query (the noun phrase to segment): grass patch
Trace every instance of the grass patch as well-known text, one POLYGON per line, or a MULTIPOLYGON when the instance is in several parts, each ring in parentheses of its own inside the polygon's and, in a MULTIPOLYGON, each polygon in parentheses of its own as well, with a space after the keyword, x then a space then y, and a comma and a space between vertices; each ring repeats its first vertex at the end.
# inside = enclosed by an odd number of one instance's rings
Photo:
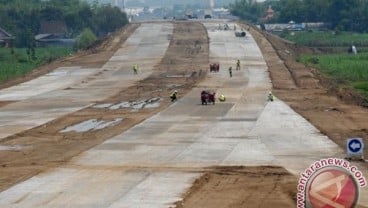
POLYGON ((299 32, 283 32, 280 36, 288 40, 296 43, 299 45, 303 45, 313 47, 348 47, 353 44, 359 47, 368 47, 368 33, 339 32, 338 33, 331 31, 301 31, 299 32))
POLYGON ((27 73, 33 69, 39 66, 43 65, 52 61, 58 58, 66 56, 72 53, 72 49, 63 47, 50 47, 46 48, 36 48, 35 55, 37 56, 34 58, 30 58, 27 53, 27 49, 20 49, 0 48, 0 83, 4 82, 4 81, 25 75, 27 73))
POLYGON ((321 72, 329 78, 336 81, 342 85, 348 85, 354 88, 366 98, 368 98, 368 53, 361 53, 356 55, 350 54, 334 54, 324 55, 304 55, 300 56, 298 60, 303 63, 310 66, 320 69, 321 72))
POLYGON ((368 99, 368 81, 364 81, 360 82, 356 82, 352 83, 353 87, 361 94, 366 98, 368 99))

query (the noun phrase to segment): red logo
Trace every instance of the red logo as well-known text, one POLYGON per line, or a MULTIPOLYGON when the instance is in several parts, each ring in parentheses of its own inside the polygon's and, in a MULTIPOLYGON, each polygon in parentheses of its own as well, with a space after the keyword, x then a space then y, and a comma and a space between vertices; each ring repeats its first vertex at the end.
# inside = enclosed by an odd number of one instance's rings
POLYGON ((318 171, 312 176, 308 182, 306 191, 307 203, 307 207, 320 208, 348 208, 355 207, 358 199, 358 186, 352 175, 343 169, 335 167, 327 167, 318 171))

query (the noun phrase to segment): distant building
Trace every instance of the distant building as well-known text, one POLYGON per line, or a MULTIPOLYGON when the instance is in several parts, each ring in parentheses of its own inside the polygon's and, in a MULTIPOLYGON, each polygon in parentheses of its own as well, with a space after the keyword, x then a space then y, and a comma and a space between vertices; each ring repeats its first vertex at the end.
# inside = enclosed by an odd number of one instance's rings
POLYGON ((290 23, 286 24, 265 24, 265 30, 273 32, 281 32, 286 30, 289 31, 300 31, 305 29, 305 23, 290 23))
POLYGON ((65 22, 59 21, 42 21, 40 25, 40 32, 35 37, 36 43, 38 47, 53 46, 64 46, 68 47, 73 45, 75 41, 74 39, 68 38, 68 31, 65 22))
POLYGON ((60 36, 66 36, 68 32, 67 26, 66 26, 65 22, 61 21, 41 21, 40 25, 40 29, 39 33, 42 34, 52 34, 60 36))
POLYGON ((209 7, 212 11, 213 10, 215 5, 214 0, 209 0, 209 7))
POLYGON ((13 41, 14 37, 2 28, 0 26, 0 46, 3 47, 8 47, 10 46, 12 41, 13 41))
POLYGON ((122 8, 125 10, 126 7, 125 0, 122 0, 122 8))
POLYGON ((331 25, 327 23, 320 22, 310 23, 312 22, 306 23, 296 23, 293 21, 288 22, 290 23, 284 24, 264 24, 264 29, 271 32, 281 32, 286 30, 289 31, 293 31, 312 30, 324 30, 330 27, 331 27, 331 25))

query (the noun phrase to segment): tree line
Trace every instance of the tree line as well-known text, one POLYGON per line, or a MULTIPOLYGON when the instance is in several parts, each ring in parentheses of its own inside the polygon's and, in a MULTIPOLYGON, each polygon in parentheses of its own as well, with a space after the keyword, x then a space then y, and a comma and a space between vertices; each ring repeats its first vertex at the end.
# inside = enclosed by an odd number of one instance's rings
POLYGON ((299 22, 323 22, 331 24, 331 29, 338 30, 363 32, 367 32, 368 28, 368 0, 281 0, 277 1, 273 0, 267 0, 263 2, 256 2, 252 0, 237 0, 232 4, 229 7, 232 14, 246 20, 259 23, 263 22, 273 22, 286 23, 290 21, 299 22), (270 5, 276 13, 275 18, 269 20, 261 19, 265 14, 265 12, 270 5))
POLYGON ((87 28, 98 36, 102 36, 119 28, 120 28, 128 23, 127 15, 118 8, 107 4, 103 5, 99 4, 96 0, 90 4, 81 0, 22 0, 0 0, 0 26, 10 33, 15 37, 15 47, 30 47, 29 44, 32 44, 33 37, 40 32, 41 22, 46 21, 60 21, 65 23, 68 29, 68 33, 66 35, 70 38, 74 38, 87 28))

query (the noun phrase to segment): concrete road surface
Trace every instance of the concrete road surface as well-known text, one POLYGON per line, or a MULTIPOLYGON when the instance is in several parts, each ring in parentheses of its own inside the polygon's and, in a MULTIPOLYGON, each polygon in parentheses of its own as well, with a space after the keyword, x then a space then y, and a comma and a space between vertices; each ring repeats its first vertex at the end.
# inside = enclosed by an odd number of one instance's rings
MULTIPOLYGON (((211 60, 220 62, 220 73, 210 73, 207 79, 185 96, 165 110, 120 135, 116 136, 80 155, 64 166, 38 175, 5 191, 0 194, 0 207, 120 207, 154 208, 169 207, 176 201, 181 199, 181 194, 190 187, 193 181, 201 175, 195 171, 209 166, 220 165, 228 166, 235 165, 257 166, 262 165, 280 165, 297 175, 316 160, 326 157, 342 157, 343 153, 340 148, 279 99, 274 102, 266 102, 271 85, 265 62, 259 49, 252 37, 236 38, 232 31, 216 31, 218 23, 206 23, 209 32, 211 60), (226 96, 228 101, 213 105, 201 106, 200 101, 200 92, 204 89, 210 89, 226 96), (241 62, 241 70, 235 71, 235 63, 238 58, 241 62), (229 78, 228 66, 233 66, 233 77, 229 78)), ((360 203, 367 204, 366 197, 361 197, 360 203)))
POLYGON ((9 88, 0 91, 0 101, 16 101, 0 108, 0 140, 6 137, 43 124, 54 119, 75 111, 79 110, 98 101, 113 95, 125 88, 132 85, 137 81, 143 79, 151 74, 154 65, 158 63, 165 53, 170 41, 168 38, 172 33, 173 25, 169 23, 157 24, 159 25, 148 24, 144 24, 136 30, 134 34, 129 38, 106 64, 101 68, 62 67, 52 72, 31 81, 9 88), (139 75, 134 75, 132 70, 133 64, 138 63, 139 60, 139 75))

